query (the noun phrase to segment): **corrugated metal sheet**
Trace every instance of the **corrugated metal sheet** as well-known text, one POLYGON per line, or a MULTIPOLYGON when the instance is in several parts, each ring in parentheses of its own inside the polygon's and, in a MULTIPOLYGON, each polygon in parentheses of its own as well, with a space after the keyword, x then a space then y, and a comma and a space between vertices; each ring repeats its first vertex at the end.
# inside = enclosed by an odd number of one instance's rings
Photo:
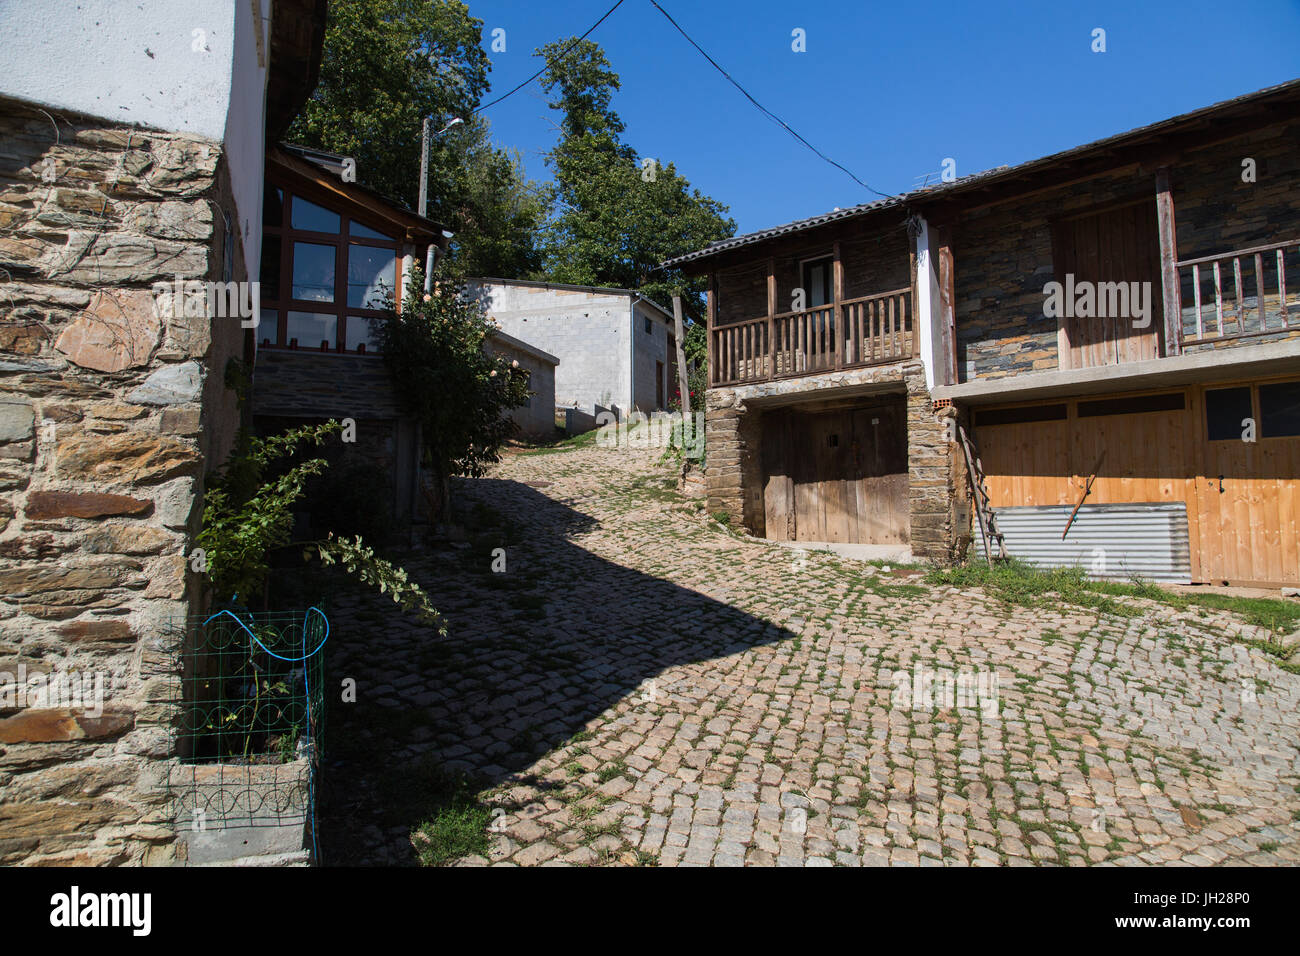
MULTIPOLYGON (((1067 505, 998 508, 994 512, 1009 555, 1037 567, 1084 567, 1089 577, 1127 580, 1135 577, 1172 583, 1191 583, 1190 553, 1186 507, 1183 502, 1082 505, 1064 541, 1061 537, 1074 506, 1067 505)), ((983 543, 977 532, 975 547, 982 560, 984 555, 983 543)))

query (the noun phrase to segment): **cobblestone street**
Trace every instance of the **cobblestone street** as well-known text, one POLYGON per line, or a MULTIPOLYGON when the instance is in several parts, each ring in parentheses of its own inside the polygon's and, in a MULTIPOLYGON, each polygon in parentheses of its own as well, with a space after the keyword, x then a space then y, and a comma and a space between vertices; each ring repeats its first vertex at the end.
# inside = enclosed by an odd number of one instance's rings
POLYGON ((399 557, 427 586, 448 621, 449 636, 441 639, 398 614, 382 598, 332 598, 329 680, 356 679, 357 704, 332 704, 326 731, 322 849, 327 863, 415 863, 424 781, 453 770, 471 773, 491 810, 488 854, 461 859, 461 864, 880 865, 1295 864, 1300 858, 1299 678, 1247 643, 1255 630, 1224 613, 1144 603, 1141 617, 1100 616, 1083 608, 1010 608, 974 589, 930 588, 921 569, 879 569, 735 535, 676 494, 672 469, 655 452, 592 448, 508 457, 488 478, 463 481, 455 491, 469 530, 467 541, 399 557))

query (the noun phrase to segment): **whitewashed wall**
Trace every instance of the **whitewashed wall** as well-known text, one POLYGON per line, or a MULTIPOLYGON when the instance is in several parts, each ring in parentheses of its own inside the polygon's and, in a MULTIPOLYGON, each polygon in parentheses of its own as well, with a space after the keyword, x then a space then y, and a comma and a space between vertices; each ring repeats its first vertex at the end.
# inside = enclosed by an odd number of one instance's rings
POLYGON ((629 407, 630 401, 631 315, 630 296, 617 293, 603 294, 518 285, 484 284, 487 312, 503 331, 559 358, 560 362, 555 375, 555 403, 560 406, 577 406, 591 413, 596 405, 629 407))

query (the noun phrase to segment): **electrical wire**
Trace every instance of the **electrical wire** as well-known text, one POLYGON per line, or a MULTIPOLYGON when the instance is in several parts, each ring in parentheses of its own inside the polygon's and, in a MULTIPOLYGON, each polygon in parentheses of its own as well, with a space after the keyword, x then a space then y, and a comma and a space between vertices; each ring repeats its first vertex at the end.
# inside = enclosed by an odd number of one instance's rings
MULTIPOLYGON (((501 96, 486 104, 480 106, 471 111, 471 115, 477 114, 499 103, 528 85, 544 73, 548 67, 544 66, 527 79, 501 96)), ((561 52, 560 57, 565 54, 594 31, 598 27, 623 4, 624 0, 618 0, 615 4, 594 24, 585 32, 571 43, 561 52)))
POLYGON ((767 109, 705 51, 672 17, 656 0, 649 1, 696 50, 761 112, 788 132, 799 142, 823 160, 843 172, 868 191, 884 198, 897 198, 893 195, 881 192, 863 181, 850 170, 815 147, 773 112, 767 109))

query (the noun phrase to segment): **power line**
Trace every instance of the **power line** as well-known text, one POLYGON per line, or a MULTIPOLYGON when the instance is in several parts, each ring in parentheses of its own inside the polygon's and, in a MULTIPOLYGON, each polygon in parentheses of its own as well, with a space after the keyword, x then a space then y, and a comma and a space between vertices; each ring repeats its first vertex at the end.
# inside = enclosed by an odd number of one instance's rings
MULTIPOLYGON (((506 93, 490 102, 471 111, 471 116, 499 103, 528 85, 546 71, 547 66, 543 66, 540 70, 506 93)), ((608 18, 625 0, 618 0, 615 4, 594 24, 585 32, 566 47, 561 53, 561 57, 588 36, 608 18)))
POLYGON ((754 105, 761 112, 787 131, 798 141, 826 162, 842 171, 862 187, 882 198, 895 198, 889 194, 878 191, 857 177, 854 173, 819 150, 786 123, 760 103, 705 51, 667 12, 656 0, 649 0, 652 4, 702 56, 754 105))

